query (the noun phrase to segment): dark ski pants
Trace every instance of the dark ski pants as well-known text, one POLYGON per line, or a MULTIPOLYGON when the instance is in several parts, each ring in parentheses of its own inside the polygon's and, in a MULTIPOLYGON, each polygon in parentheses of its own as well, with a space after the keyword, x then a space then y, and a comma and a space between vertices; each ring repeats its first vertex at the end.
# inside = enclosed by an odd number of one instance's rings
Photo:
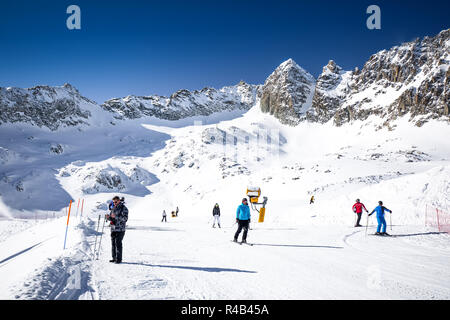
POLYGON ((166 216, 163 216, 162 221, 160 222, 165 222, 163 221, 167 222, 166 216))
POLYGON ((243 228, 243 230, 244 230, 242 238, 242 240, 246 240, 249 227, 249 220, 238 220, 238 228, 236 233, 235 234, 234 239, 237 240, 239 235, 243 228))
POLYGON ((122 241, 124 237, 125 233, 125 231, 113 231, 112 233, 111 231, 112 251, 112 259, 118 262, 122 262, 122 241))
POLYGON ((362 217, 362 212, 360 213, 356 213, 357 215, 357 221, 355 225, 355 227, 359 225, 360 225, 361 215, 362 217))

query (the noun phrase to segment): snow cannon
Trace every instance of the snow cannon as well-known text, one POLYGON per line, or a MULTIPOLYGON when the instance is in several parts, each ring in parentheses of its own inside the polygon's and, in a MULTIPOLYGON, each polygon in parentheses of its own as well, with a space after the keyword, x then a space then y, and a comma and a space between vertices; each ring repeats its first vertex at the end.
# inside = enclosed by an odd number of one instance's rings
POLYGON ((258 200, 261 194, 261 189, 256 187, 248 187, 247 190, 247 196, 248 196, 251 203, 258 203, 258 200))
POLYGON ((261 189, 258 187, 248 187, 247 190, 247 195, 250 201, 249 200, 252 210, 256 211, 259 213, 259 217, 258 222, 260 223, 264 222, 265 212, 265 207, 267 203, 268 199, 267 197, 263 197, 263 202, 258 202, 261 195, 261 189), (259 209, 258 211, 258 207, 260 207, 259 209))

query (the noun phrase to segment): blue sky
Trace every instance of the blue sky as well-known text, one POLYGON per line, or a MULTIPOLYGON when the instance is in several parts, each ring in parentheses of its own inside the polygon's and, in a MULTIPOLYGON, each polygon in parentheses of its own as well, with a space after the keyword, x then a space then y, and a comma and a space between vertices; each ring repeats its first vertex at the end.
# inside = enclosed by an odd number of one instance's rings
POLYGON ((193 0, 175 1, 97 0, 46 1, 2 0, 0 7, 0 86, 30 87, 38 84, 61 85, 68 82, 78 88, 82 94, 98 102, 114 97, 122 97, 130 94, 143 95, 157 94, 168 95, 180 89, 200 89, 206 86, 219 87, 236 84, 241 80, 256 84, 263 83, 267 76, 282 62, 290 57, 316 77, 331 58, 345 69, 361 67, 373 53, 419 37, 432 36, 449 27, 450 1, 364 1, 313 1, 289 0, 267 1, 240 0, 216 1, 193 0), (367 30, 366 25, 366 7, 376 3, 381 9, 381 30, 367 30), (81 30, 68 30, 66 26, 66 7, 76 3, 81 9, 81 30))

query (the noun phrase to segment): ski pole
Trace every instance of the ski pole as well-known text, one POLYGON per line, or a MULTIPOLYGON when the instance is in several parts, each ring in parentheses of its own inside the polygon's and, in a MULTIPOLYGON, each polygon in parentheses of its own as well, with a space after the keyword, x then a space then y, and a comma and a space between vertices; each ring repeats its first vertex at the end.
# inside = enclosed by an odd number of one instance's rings
POLYGON ((96 249, 96 245, 98 236, 99 224, 100 226, 101 215, 99 215, 98 220, 98 222, 96 230, 96 235, 94 247, 94 257, 95 255, 96 249))
POLYGON ((390 228, 392 232, 392 211, 390 214, 390 228))
POLYGON ((106 219, 106 217, 103 222, 102 231, 101 235, 100 236, 99 245, 97 251, 97 256, 96 260, 98 260, 101 246, 101 242, 104 230, 106 219))
POLYGON ((369 215, 367 215, 367 219, 366 228, 365 235, 367 236, 368 223, 369 219, 369 215))

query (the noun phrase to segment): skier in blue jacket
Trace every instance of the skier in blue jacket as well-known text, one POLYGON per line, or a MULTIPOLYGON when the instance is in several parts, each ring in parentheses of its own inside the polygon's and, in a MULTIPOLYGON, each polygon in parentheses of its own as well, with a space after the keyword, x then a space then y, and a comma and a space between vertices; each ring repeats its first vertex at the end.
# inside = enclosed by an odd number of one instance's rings
POLYGON ((383 206, 383 202, 379 200, 378 204, 380 204, 368 215, 371 216, 375 211, 377 214, 377 218, 378 224, 377 231, 374 235, 384 235, 388 236, 389 235, 386 231, 386 221, 384 217, 384 215, 385 211, 390 212, 392 215, 392 211, 383 206), (382 232, 380 233, 381 230, 382 232), (382 230, 381 229, 382 226, 382 230))
POLYGON ((250 211, 247 200, 248 199, 244 198, 243 197, 242 204, 238 206, 236 214, 236 221, 238 224, 238 228, 233 241, 236 242, 241 231, 242 231, 243 228, 244 230, 242 238, 242 243, 246 243, 246 239, 249 227, 250 219, 250 211))

